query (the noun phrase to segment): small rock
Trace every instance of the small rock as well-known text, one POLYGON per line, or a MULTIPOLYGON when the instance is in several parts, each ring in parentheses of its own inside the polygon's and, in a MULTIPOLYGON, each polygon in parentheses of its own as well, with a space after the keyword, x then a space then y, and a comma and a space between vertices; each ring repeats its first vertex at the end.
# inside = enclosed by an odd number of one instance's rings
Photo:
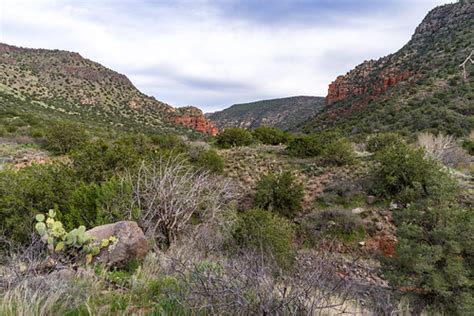
POLYGON ((365 242, 363 241, 362 241, 358 243, 360 246, 365 246, 365 242))
POLYGON ((149 251, 148 243, 142 230, 134 221, 122 221, 116 223, 98 226, 86 232, 86 233, 95 238, 99 242, 104 239, 107 239, 113 236, 117 238, 116 244, 112 247, 104 248, 99 255, 95 258, 95 262, 100 262, 112 267, 120 267, 135 259, 142 259, 149 251))
POLYGON ((376 197, 371 195, 370 195, 366 197, 366 203, 370 205, 374 204, 376 201, 376 197))
POLYGON ((366 210, 364 208, 358 207, 359 208, 352 209, 352 213, 355 214, 360 214, 365 212, 366 210))
POLYGON ((379 222, 377 222, 375 223, 375 227, 378 231, 382 231, 384 227, 383 223, 379 222))

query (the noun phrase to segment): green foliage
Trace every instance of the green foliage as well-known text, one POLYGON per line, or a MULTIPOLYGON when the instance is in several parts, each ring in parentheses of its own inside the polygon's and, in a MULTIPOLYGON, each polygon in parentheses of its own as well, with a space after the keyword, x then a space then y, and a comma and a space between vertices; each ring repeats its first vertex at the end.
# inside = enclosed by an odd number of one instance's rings
POLYGON ((470 139, 468 139, 463 141, 462 146, 469 154, 469 155, 474 156, 474 140, 470 139))
POLYGON ((320 161, 325 165, 333 165, 340 166, 347 165, 351 164, 355 162, 355 157, 353 149, 351 143, 347 139, 343 138, 339 138, 329 142, 325 145, 322 153, 320 157, 320 161))
POLYGON ((437 192, 441 184, 450 182, 449 178, 442 170, 440 165, 435 161, 427 157, 422 149, 417 149, 401 143, 399 146, 388 147, 378 152, 373 156, 376 163, 372 169, 372 174, 374 181, 372 189, 374 193, 387 198, 396 198, 401 202, 410 202, 437 192))
POLYGON ((46 142, 46 148, 51 151, 57 154, 65 154, 71 151, 71 150, 80 148, 87 140, 88 136, 84 128, 75 123, 71 123, 66 121, 60 121, 51 124, 46 130, 45 136, 46 142))
POLYGON ((99 184, 93 183, 88 184, 81 182, 71 194, 66 212, 64 212, 63 219, 64 223, 69 227, 73 227, 81 225, 92 227, 122 220, 134 220, 138 219, 140 211, 133 201, 132 192, 132 186, 129 180, 115 176, 99 184))
MULTIPOLYGON (((60 163, 51 163, 53 164, 33 165, 16 171, 12 170, 5 170, 0 172, 0 224, 5 233, 12 241, 23 242, 27 240, 33 228, 33 223, 32 219, 39 210, 44 209, 52 209, 56 207, 61 210, 66 209, 69 199, 77 184, 77 182, 74 177, 74 171, 68 165, 60 163)), ((61 219, 61 213, 57 216, 61 219)))
POLYGON ((398 134, 394 133, 381 133, 370 137, 367 142, 367 145, 366 150, 373 153, 383 150, 389 147, 397 147, 402 146, 403 142, 403 140, 398 134))
POLYGON ((274 145, 285 144, 287 143, 289 138, 289 133, 285 132, 280 129, 273 127, 266 127, 262 126, 257 128, 253 131, 253 134, 254 138, 261 142, 261 143, 269 145, 274 145))
POLYGON ((286 150, 290 155, 301 158, 316 157, 322 164, 329 165, 335 165, 339 166, 353 163, 355 159, 354 153, 351 145, 348 140, 336 132, 320 132, 322 133, 296 137, 290 140, 286 150))
POLYGON ((394 221, 397 227, 397 234, 398 242, 396 250, 396 256, 392 258, 386 258, 383 263, 385 274, 393 285, 405 288, 414 301, 414 306, 418 306, 418 312, 425 307, 430 311, 448 315, 468 315, 474 308, 474 284, 472 280, 474 273, 474 245, 472 239, 472 235, 474 231, 474 219, 472 215, 472 209, 464 208, 457 204, 447 201, 444 197, 440 198, 436 197, 418 201, 406 208, 394 211, 394 221))
POLYGON ((318 139, 311 135, 309 136, 301 136, 295 137, 289 141, 287 148, 287 152, 291 155, 302 158, 313 157, 320 155, 322 151, 322 146, 318 139))
POLYGON ((234 147, 247 146, 253 143, 254 140, 251 132, 245 129, 239 128, 227 128, 218 134, 216 138, 216 144, 221 148, 227 149, 234 147))
POLYGON ((224 169, 224 159, 218 154, 216 150, 211 149, 207 150, 200 151, 197 155, 192 161, 197 167, 206 170, 216 173, 221 174, 224 169))
POLYGON ((50 210, 47 215, 47 219, 43 214, 37 214, 35 218, 37 222, 35 226, 37 233, 41 236, 41 240, 47 245, 48 249, 51 254, 62 254, 74 260, 82 252, 86 255, 87 263, 92 261, 93 256, 98 255, 100 252, 101 248, 106 248, 117 242, 117 238, 113 236, 107 239, 97 242, 90 236, 86 232, 85 226, 80 226, 68 232, 64 229, 63 224, 59 221, 55 219, 56 213, 54 210, 50 210))
POLYGON ((330 239, 335 238, 347 242, 353 242, 362 240, 365 235, 365 229, 363 223, 349 211, 339 210, 325 210, 323 211, 316 211, 309 214, 301 220, 301 229, 306 240, 309 241, 312 246, 316 246, 321 241, 326 238, 330 239))
POLYGON ((271 173, 262 177, 257 184, 254 205, 259 208, 273 211, 290 218, 294 217, 302 208, 302 202, 304 194, 304 189, 302 185, 296 182, 295 177, 288 171, 287 171, 277 175, 271 173))
POLYGON ((243 212, 239 219, 234 233, 234 238, 238 245, 243 248, 258 252, 262 252, 264 260, 271 264, 273 258, 281 268, 286 268, 290 267, 294 259, 293 241, 294 237, 294 231, 292 225, 285 219, 277 215, 265 210, 255 209, 243 212))

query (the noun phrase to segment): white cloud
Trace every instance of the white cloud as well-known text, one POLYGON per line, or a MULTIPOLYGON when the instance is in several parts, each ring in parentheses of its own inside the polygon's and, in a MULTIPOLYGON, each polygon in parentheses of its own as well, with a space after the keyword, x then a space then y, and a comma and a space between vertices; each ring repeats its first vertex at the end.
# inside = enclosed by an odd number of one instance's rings
POLYGON ((401 1, 395 6, 397 10, 378 11, 372 15, 363 14, 335 13, 331 14, 331 23, 320 21, 307 21, 303 23, 264 23, 256 20, 233 17, 231 12, 221 13, 213 2, 167 4, 160 2, 112 1, 42 1, 2 0, 0 17, 0 41, 19 46, 71 50, 129 76, 138 88, 156 98, 177 106, 191 104, 199 106, 206 110, 215 110, 235 103, 264 98, 294 95, 325 95, 330 81, 354 67, 365 59, 376 58, 395 51, 408 41, 415 28, 430 8, 447 1, 440 0, 426 1, 401 1))

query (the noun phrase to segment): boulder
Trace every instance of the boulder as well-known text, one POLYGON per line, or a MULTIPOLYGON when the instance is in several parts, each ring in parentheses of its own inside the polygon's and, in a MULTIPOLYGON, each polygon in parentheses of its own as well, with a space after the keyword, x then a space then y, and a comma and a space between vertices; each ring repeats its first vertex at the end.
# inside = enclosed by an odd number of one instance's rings
POLYGON ((134 221, 121 221, 116 223, 98 226, 85 232, 100 242, 113 236, 118 239, 114 244, 102 249, 100 253, 94 258, 94 262, 99 262, 111 267, 120 267, 135 259, 142 259, 148 253, 149 249, 148 243, 142 230, 134 221))
POLYGON ((360 214, 365 212, 366 210, 363 208, 360 207, 352 209, 352 213, 355 214, 360 214))

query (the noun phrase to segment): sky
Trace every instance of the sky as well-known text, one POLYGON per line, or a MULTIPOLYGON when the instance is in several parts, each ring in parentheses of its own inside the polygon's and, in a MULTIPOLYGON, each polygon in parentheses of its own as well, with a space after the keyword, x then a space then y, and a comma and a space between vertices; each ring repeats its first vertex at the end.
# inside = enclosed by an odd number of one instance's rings
POLYGON ((72 51, 128 76, 139 90, 173 106, 193 105, 210 112, 225 108, 233 104, 280 97, 302 95, 326 96, 329 83, 365 60, 375 59, 397 51, 410 39, 416 27, 430 10, 440 4, 454 2, 447 0, 248 0, 172 0, 0 0, 0 42, 23 47, 57 49, 72 51))

